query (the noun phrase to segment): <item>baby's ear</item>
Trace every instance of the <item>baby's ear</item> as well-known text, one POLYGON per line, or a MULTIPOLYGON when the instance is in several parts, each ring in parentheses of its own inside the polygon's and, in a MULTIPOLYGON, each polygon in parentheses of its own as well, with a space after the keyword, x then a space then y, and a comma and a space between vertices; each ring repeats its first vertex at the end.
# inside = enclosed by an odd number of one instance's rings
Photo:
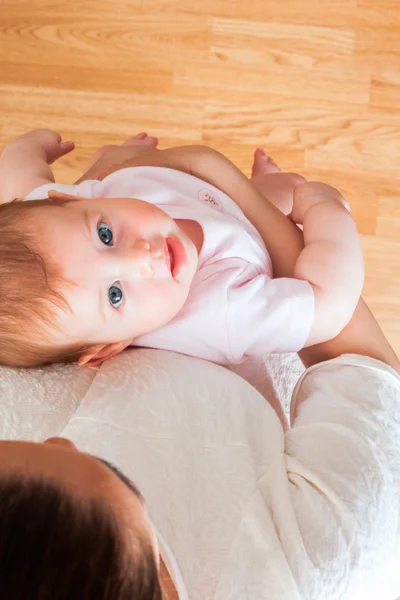
POLYGON ((127 347, 130 345, 131 341, 123 341, 114 343, 93 345, 91 348, 83 353, 78 360, 78 365, 81 367, 89 367, 100 366, 105 361, 122 352, 127 347))
POLYGON ((50 200, 61 201, 67 201, 82 200, 83 198, 76 196, 68 194, 54 190, 49 190, 48 193, 48 197, 50 200))

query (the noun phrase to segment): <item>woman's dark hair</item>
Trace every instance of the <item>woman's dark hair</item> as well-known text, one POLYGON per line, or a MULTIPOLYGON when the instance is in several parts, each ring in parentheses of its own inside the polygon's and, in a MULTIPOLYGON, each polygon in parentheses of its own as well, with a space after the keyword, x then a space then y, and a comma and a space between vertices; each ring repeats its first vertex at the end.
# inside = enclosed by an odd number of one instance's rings
POLYGON ((121 533, 111 509, 98 500, 81 501, 51 480, 27 478, 21 473, 0 478, 0 598, 6 600, 161 600, 162 594, 155 558, 149 541, 138 533, 134 543, 135 551, 127 552, 127 541, 121 533))

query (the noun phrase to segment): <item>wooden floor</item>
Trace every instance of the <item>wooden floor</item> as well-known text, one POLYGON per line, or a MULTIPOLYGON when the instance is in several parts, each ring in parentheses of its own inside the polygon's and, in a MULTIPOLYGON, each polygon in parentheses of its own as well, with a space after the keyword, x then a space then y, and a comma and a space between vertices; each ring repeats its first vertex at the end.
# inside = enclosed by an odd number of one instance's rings
POLYGON ((72 182, 80 173, 86 159, 101 144, 118 142, 142 129, 160 137, 162 145, 204 142, 224 152, 248 174, 254 147, 262 145, 283 167, 340 187, 349 199, 363 239, 367 272, 364 295, 396 350, 400 350, 400 0, 144 0, 0 0, 0 145, 29 128, 48 127, 59 130, 66 139, 74 139, 78 146, 74 154, 60 162, 56 170, 58 181, 72 182))

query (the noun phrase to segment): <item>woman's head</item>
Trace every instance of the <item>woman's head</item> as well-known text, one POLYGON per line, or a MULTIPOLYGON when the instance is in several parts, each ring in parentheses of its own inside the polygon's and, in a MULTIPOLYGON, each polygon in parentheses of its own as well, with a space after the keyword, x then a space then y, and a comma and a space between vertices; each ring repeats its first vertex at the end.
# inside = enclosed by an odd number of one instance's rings
POLYGON ((44 444, 20 442, 0 442, 0 596, 9 600, 131 600, 161 600, 162 596, 158 572, 158 549, 153 528, 147 516, 143 499, 133 484, 108 463, 79 451, 68 441, 56 437, 44 444))

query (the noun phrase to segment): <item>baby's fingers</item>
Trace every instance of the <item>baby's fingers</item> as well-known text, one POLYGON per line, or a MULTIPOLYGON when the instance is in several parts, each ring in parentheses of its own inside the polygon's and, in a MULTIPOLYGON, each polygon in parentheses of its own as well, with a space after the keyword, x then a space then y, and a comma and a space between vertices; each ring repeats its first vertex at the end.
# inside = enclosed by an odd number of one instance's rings
POLYGON ((75 143, 71 141, 64 141, 66 142, 61 142, 59 147, 62 154, 63 155, 68 153, 75 149, 75 143))
POLYGON ((71 141, 66 141, 64 142, 60 142, 52 151, 48 152, 48 164, 51 164, 63 156, 69 153, 75 149, 75 143, 71 141))

